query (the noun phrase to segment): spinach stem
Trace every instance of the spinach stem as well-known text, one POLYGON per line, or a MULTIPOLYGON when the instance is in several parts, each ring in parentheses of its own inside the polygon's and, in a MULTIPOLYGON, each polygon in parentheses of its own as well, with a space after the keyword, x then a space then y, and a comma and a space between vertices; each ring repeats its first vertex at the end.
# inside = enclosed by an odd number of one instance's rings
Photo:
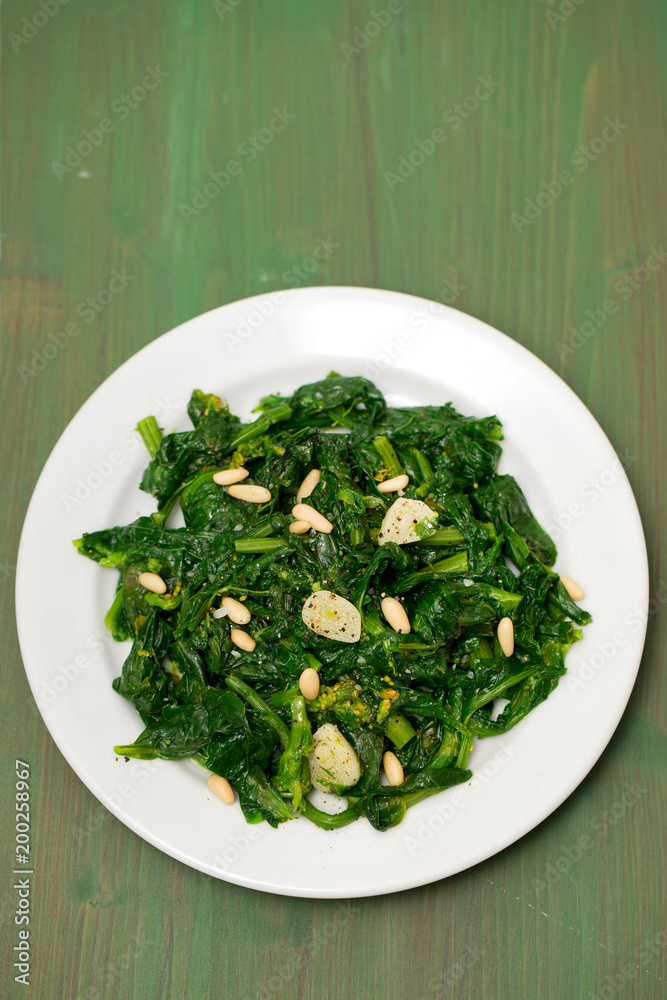
POLYGON ((180 495, 191 486, 212 478, 217 470, 214 468, 202 473, 196 472, 186 479, 180 485, 163 504, 159 511, 153 513, 152 517, 156 526, 160 527, 164 524, 176 503, 180 495))
POLYGON ((266 411, 258 418, 250 424, 245 427, 232 441, 229 447, 233 449, 267 431, 274 423, 288 419, 292 413, 292 408, 286 403, 273 407, 266 411))
POLYGON ((472 734, 466 733, 461 735, 459 750, 454 767, 465 768, 468 757, 472 749, 472 734))
POLYGON ((357 819, 359 815, 355 809, 349 807, 340 813, 334 814, 329 814, 320 810, 306 799, 302 815, 321 828, 328 830, 337 829, 342 827, 357 819))
POLYGON ((407 718, 399 712, 391 714, 388 718, 386 729, 386 735, 394 744, 399 749, 406 745, 417 733, 407 718))
POLYGON ((272 706, 276 708, 280 708, 290 704, 300 693, 300 689, 298 687, 294 687, 281 692, 278 692, 270 696, 269 701, 272 706))
POLYGON ((263 524, 255 528, 251 529, 249 535, 246 537, 259 539, 268 537, 272 535, 275 529, 271 523, 263 524))
POLYGON ((428 573, 466 573, 468 570, 467 549, 449 557, 430 564, 425 572, 428 573))
POLYGON ((521 681, 529 677, 539 669, 537 665, 533 664, 522 671, 498 682, 495 686, 485 689, 483 693, 471 699, 467 706, 464 720, 465 724, 479 708, 496 698, 504 696, 506 691, 521 681))
POLYGON ((416 544, 432 546, 443 546, 459 544, 464 541, 463 536, 458 529, 452 526, 439 527, 433 534, 419 540, 416 544))
POLYGON ((136 429, 139 433, 152 459, 155 456, 162 440, 163 435, 158 425, 155 417, 151 415, 145 418, 138 423, 136 429))
POLYGON ((234 674, 230 674, 225 679, 226 684, 266 718, 268 724, 278 733, 283 749, 289 748, 290 732, 286 725, 259 694, 251 687, 234 674))
POLYGON ((383 462, 384 468, 389 469, 394 476, 398 475, 404 472, 403 468, 390 441, 386 436, 382 435, 375 438, 373 442, 375 448, 381 456, 383 462))
POLYGON ((237 552, 254 553, 263 553, 270 552, 285 547, 286 543, 284 539, 280 538, 248 538, 235 541, 235 548, 237 552))
POLYGON ((246 594, 266 596, 270 594, 270 591, 266 590, 253 590, 248 588, 237 586, 223 586, 219 592, 221 594, 229 592, 237 592, 246 594))
POLYGON ((428 483, 433 477, 433 470, 430 463, 424 454, 417 448, 412 445, 409 449, 410 453, 417 464, 418 470, 424 483, 428 483))
POLYGON ((363 544, 364 538, 364 534, 363 529, 359 526, 354 526, 350 531, 350 543, 353 547, 357 547, 363 544))
POLYGON ((506 613, 512 610, 519 604, 522 599, 522 595, 496 588, 491 585, 484 585, 482 588, 487 594, 496 600, 502 605, 503 611, 506 613))

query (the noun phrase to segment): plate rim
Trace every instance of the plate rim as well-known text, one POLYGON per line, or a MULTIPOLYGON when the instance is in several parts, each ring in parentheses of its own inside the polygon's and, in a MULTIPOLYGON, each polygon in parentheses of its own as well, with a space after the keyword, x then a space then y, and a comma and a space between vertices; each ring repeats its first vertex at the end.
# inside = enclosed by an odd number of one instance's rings
MULTIPOLYGON (((24 669, 36 704, 37 695, 27 663, 24 648, 22 612, 25 606, 25 576, 31 524, 40 499, 40 486, 71 428, 83 419, 95 396, 116 379, 142 354, 159 349, 158 345, 191 325, 203 324, 232 307, 236 309, 278 294, 290 299, 324 299, 328 296, 375 297, 406 300, 414 307, 437 306, 439 318, 452 314, 456 321, 512 350, 519 350, 530 365, 538 365, 542 374, 561 391, 566 390, 578 416, 592 422, 614 456, 621 462, 605 432, 589 409, 564 380, 540 358, 514 339, 484 321, 445 304, 403 292, 363 286, 326 285, 268 291, 229 302, 188 319, 150 341, 131 355, 100 383, 72 416, 54 444, 37 480, 27 508, 20 539, 17 561, 15 591, 17 627, 24 669)), ((608 719, 596 753, 586 760, 586 768, 577 772, 577 777, 567 793, 536 814, 521 831, 494 847, 492 851, 481 849, 477 857, 445 872, 434 872, 428 880, 421 875, 412 880, 403 877, 379 887, 364 887, 359 891, 320 888, 316 890, 279 884, 269 884, 229 871, 222 872, 183 853, 109 801, 95 779, 70 752, 56 721, 37 704, 40 716, 56 745, 73 771, 102 804, 136 834, 174 859, 223 881, 270 893, 305 898, 354 898, 385 894, 430 884, 466 870, 496 855, 527 835, 564 803, 589 774, 607 747, 622 718, 635 685, 644 649, 647 624, 646 619, 637 635, 638 655, 633 674, 624 681, 627 688, 618 718, 608 719)), ((649 571, 645 535, 637 502, 625 470, 622 466, 621 476, 633 508, 634 526, 642 540, 643 599, 649 600, 649 571)))

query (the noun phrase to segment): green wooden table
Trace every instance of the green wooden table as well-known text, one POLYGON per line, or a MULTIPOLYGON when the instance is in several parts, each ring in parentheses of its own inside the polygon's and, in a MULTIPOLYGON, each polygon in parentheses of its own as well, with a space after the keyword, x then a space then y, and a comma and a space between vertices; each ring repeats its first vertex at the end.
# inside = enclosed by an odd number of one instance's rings
POLYGON ((667 196, 664 135, 666 6, 658 0, 561 0, 315 2, 304 0, 137 0, 44 0, 28 4, 11 0, 3 7, 4 92, 2 460, 6 502, 1 529, 4 844, 13 836, 14 759, 31 763, 33 858, 30 986, 13 982, 12 949, 17 940, 11 853, 4 852, 2 996, 47 1000, 219 998, 550 998, 657 998, 665 995, 664 823, 664 651, 667 623, 663 530, 666 360, 664 321, 667 196), (561 809, 519 843, 458 877, 399 895, 333 903, 270 896, 229 885, 187 868, 138 839, 99 804, 58 753, 31 699, 15 636, 12 595, 18 538, 27 503, 44 461, 69 420, 104 378, 143 345, 190 317, 232 300, 275 288, 313 284, 378 286, 446 301, 508 333, 561 374, 593 412, 622 456, 644 519, 656 600, 639 678, 624 719, 598 765, 561 809))

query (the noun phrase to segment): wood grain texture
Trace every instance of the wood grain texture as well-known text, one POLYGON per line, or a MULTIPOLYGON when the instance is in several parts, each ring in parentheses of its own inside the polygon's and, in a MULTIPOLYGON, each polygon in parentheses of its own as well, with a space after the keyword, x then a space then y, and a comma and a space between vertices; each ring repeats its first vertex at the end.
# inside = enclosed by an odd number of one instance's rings
MULTIPOLYGON (((309 3, 301 0, 184 3, 173 0, 76 0, 34 32, 22 21, 41 9, 10 0, 3 8, 4 75, 2 430, 0 448, 6 499, 0 546, 4 670, 2 794, 10 802, 15 755, 31 762, 34 774, 33 843, 38 865, 33 903, 33 975, 28 995, 47 1000, 299 997, 305 1000, 396 998, 656 998, 664 995, 665 678, 667 568, 664 563, 666 342, 664 332, 667 269, 637 272, 634 287, 626 281, 666 239, 665 47, 667 9, 661 0, 584 2, 558 21, 559 6, 536 0, 420 0, 391 15, 386 2, 309 3), (625 462, 645 524, 656 602, 639 679, 620 727, 598 764, 569 800, 539 828, 496 857, 447 881, 389 897, 331 903, 263 895, 214 880, 159 853, 114 819, 71 772, 36 713, 21 666, 13 617, 13 570, 22 520, 39 471, 68 420, 107 375, 147 342, 203 310, 288 283, 380 286, 451 302, 514 337, 560 374, 596 416, 625 462), (243 169, 186 222, 182 207, 234 158, 243 169), (114 127, 71 171, 52 167, 106 116, 114 127), (86 301, 107 287, 114 270, 132 276, 123 291, 87 320, 86 301), (276 109, 296 116, 250 157, 241 145, 269 126, 276 109), (141 84, 149 68, 168 75, 123 115, 122 96, 141 84), (338 244, 313 273, 297 276, 320 238, 338 244), (410 172, 409 157, 439 127, 446 138, 410 172), (70 323, 80 328, 38 372, 45 347, 70 323), (616 307, 595 333, 584 325, 607 301, 616 307), (572 177, 556 197, 544 194, 566 169, 572 177), (488 81, 489 94, 471 111, 480 77, 488 81), (584 170, 577 150, 594 142, 584 170), (575 858, 582 835, 594 843, 575 858)), ((3 893, 2 995, 21 996, 8 960, 13 933, 8 852, 3 893)), ((8 844, 12 814, 2 811, 8 844)))

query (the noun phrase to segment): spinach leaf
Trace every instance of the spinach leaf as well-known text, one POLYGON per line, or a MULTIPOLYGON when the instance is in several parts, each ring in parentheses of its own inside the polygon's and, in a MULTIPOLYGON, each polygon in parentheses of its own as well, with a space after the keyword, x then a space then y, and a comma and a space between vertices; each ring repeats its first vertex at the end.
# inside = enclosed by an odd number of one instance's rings
POLYGON ((497 417, 462 416, 452 405, 388 408, 380 390, 364 377, 332 374, 285 397, 276 394, 262 398, 256 419, 243 425, 219 397, 195 389, 187 406, 192 428, 163 436, 153 416, 138 426, 151 456, 140 485, 158 501, 155 513, 129 524, 87 533, 75 543, 80 554, 119 573, 116 594, 105 621, 114 639, 132 643, 113 690, 134 704, 145 727, 134 742, 114 749, 139 759, 195 759, 232 784, 248 822, 275 825, 299 815, 329 830, 363 817, 378 831, 396 826, 412 804, 470 778, 467 764, 474 740, 507 732, 547 698, 565 672, 566 653, 592 617, 571 598, 555 571, 556 545, 535 518, 515 478, 496 474, 503 432, 497 417), (316 733, 324 724, 334 725, 351 746, 362 772, 343 812, 330 816, 309 800, 316 733), (404 474, 409 478, 402 496, 430 507, 438 526, 428 537, 408 544, 378 544, 382 522, 397 497, 382 490, 385 480, 404 474), (312 632, 301 615, 308 595, 327 589, 354 605, 362 623, 359 641, 346 643, 312 632), (331 531, 292 532, 293 510, 302 481, 315 468, 320 478, 304 502, 330 520, 331 531), (214 481, 216 471, 243 467, 245 485, 260 484, 271 493, 266 503, 248 502, 214 481), (410 621, 410 632, 395 633, 382 612, 386 596, 400 598, 410 621), (382 758, 391 749, 405 770, 402 784, 390 787, 381 781, 382 758), (497 638, 498 623, 507 616, 513 621, 514 652, 506 656, 497 638), (308 702, 299 687, 305 669, 317 671, 320 693, 308 702), (178 503, 185 526, 169 527, 168 520, 178 503), (162 583, 153 590, 143 585, 157 574, 162 583), (499 714, 493 711, 498 697, 507 700, 499 714))

